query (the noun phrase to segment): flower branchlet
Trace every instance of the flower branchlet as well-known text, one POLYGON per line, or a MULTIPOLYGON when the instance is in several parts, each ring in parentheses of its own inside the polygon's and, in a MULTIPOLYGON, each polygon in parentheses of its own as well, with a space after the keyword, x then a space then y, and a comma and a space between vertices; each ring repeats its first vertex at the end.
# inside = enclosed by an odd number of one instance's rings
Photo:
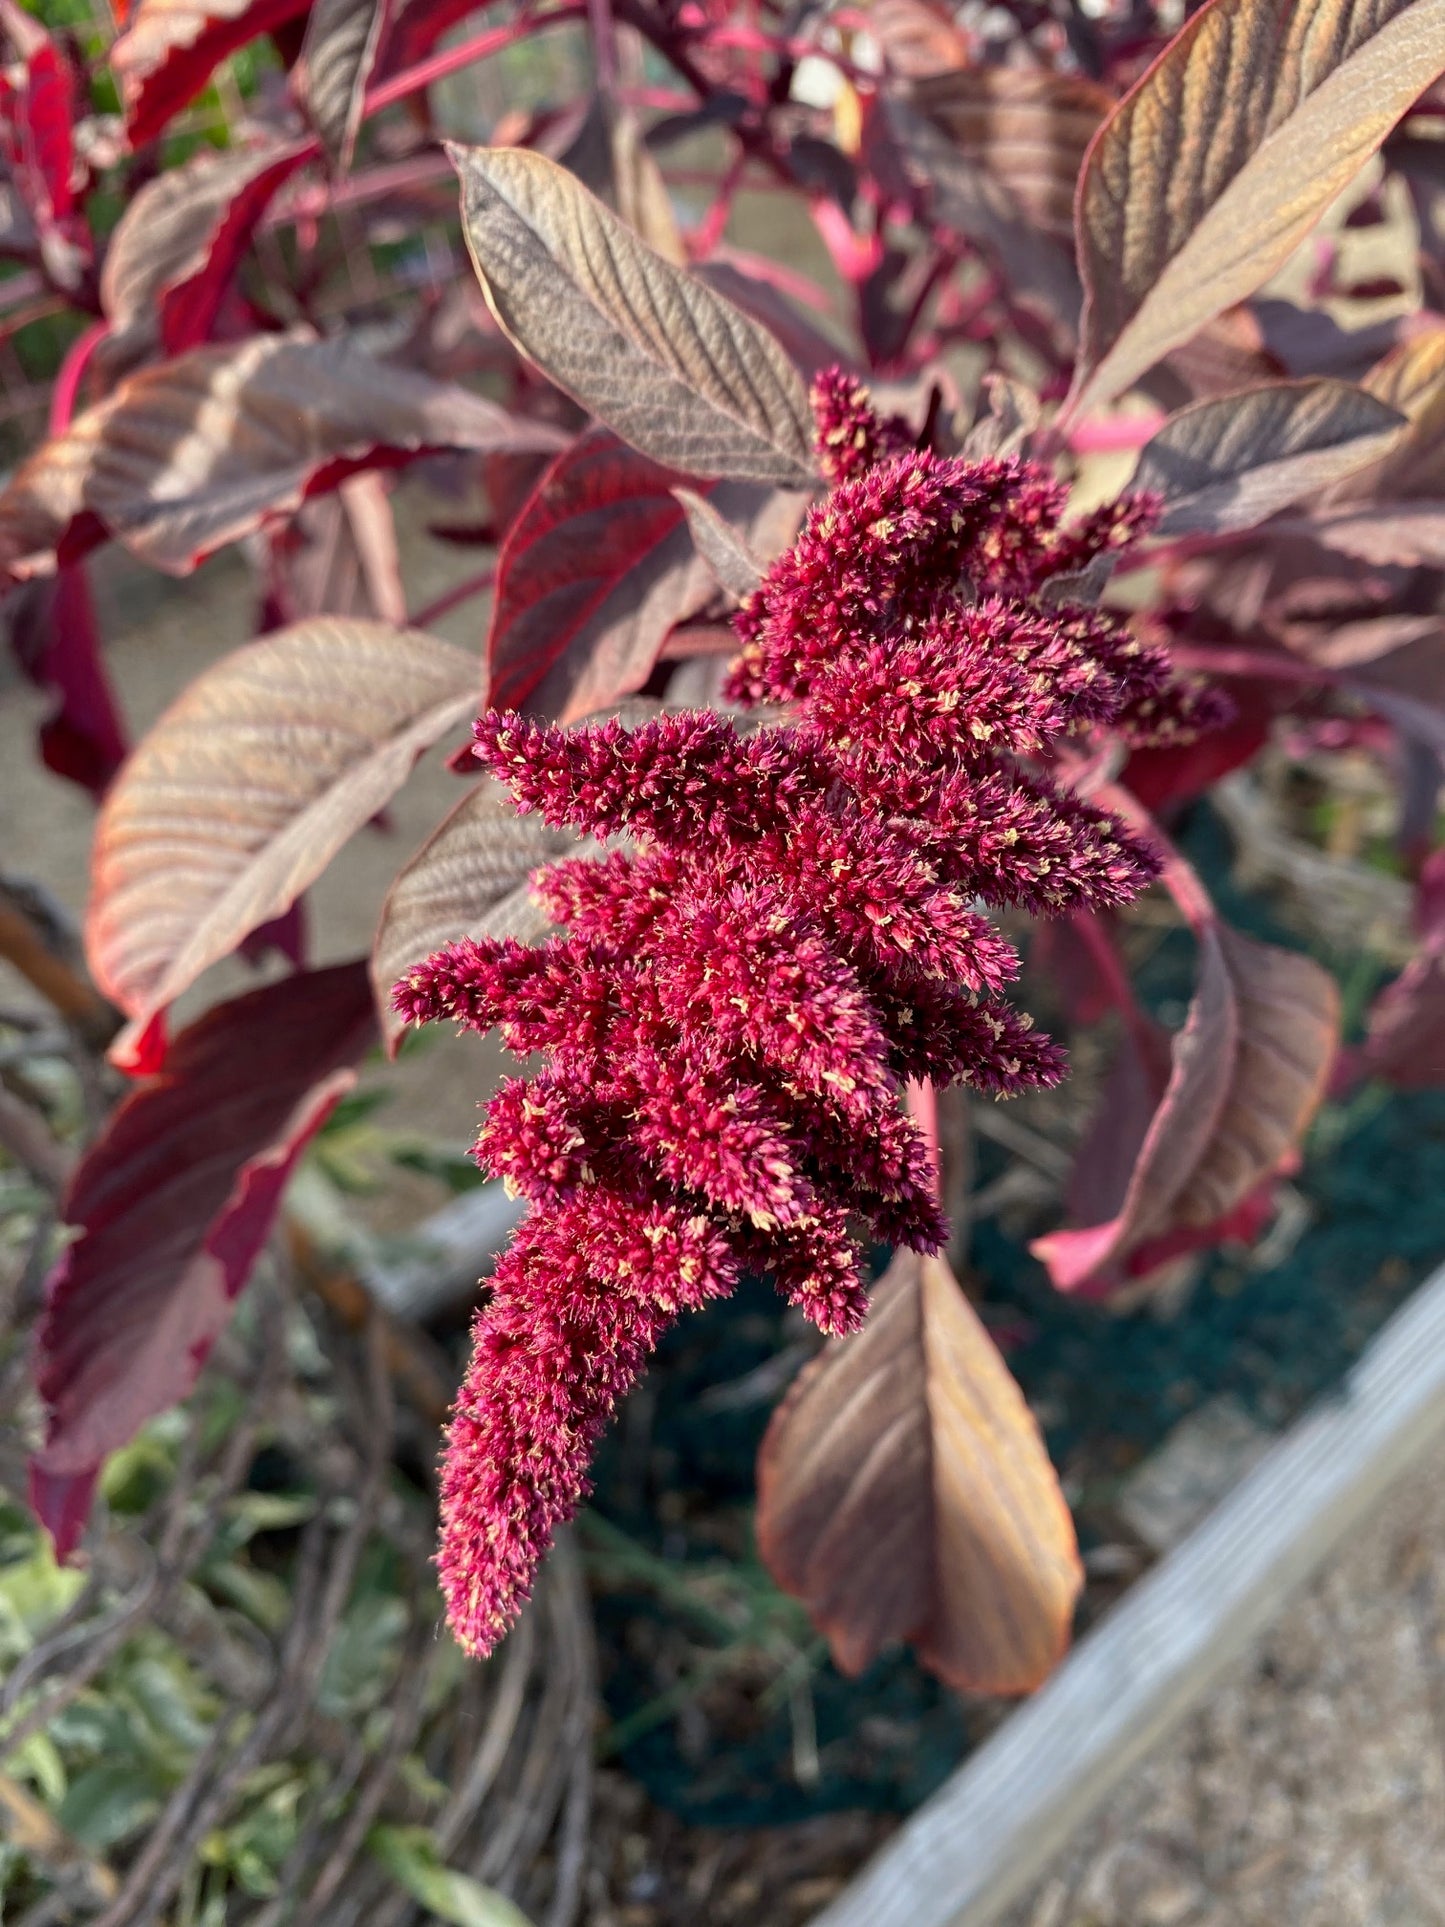
POLYGON ((733 697, 783 708, 783 723, 749 733, 710 711, 564 730, 494 711, 476 724, 476 753, 524 809, 615 846, 538 872, 533 887, 564 932, 537 948, 502 940, 453 943, 408 973, 394 997, 406 1018, 497 1030, 512 1051, 544 1056, 543 1070, 505 1084, 489 1104, 476 1156, 532 1206, 494 1276, 453 1420, 443 1475, 440 1571, 454 1631, 469 1651, 490 1651, 517 1612, 553 1531, 579 1504, 596 1435, 673 1318, 731 1290, 742 1270, 766 1274, 827 1333, 856 1330, 867 1310, 862 1254, 872 1240, 932 1252, 946 1237, 927 1146, 901 1104, 907 1081, 962 1082, 998 1096, 1057 1082, 1064 1057, 1004 996, 1019 960, 986 911, 1005 905, 1050 915, 1129 902, 1156 873, 1153 854, 1118 821, 1072 796, 1049 771, 1059 745, 1090 730, 1173 737, 1212 721, 1210 700, 1173 682, 1165 660, 1113 617, 1047 592, 1148 528, 1150 504, 1134 499, 1066 527, 1064 491, 1048 472, 1020 460, 960 461, 906 448, 900 424, 880 421, 851 377, 832 374, 815 391, 821 463, 835 484, 739 614, 733 697))

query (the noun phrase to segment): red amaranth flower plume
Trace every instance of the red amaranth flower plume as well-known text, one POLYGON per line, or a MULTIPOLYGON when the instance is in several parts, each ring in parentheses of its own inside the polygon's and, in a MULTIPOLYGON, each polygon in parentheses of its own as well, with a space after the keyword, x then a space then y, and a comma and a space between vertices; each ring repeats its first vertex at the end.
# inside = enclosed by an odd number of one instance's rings
POLYGON ((533 949, 512 941, 456 942, 412 970, 394 992, 397 1009, 414 1022, 449 1019, 546 1059, 540 1073, 505 1084, 489 1105, 476 1156, 532 1207, 494 1277, 451 1428, 443 1476, 440 1570, 454 1631, 469 1651, 490 1651, 517 1612, 554 1528, 577 1508, 597 1434, 675 1316, 731 1289, 742 1269, 765 1273, 827 1333, 855 1330, 867 1309, 859 1252, 870 1239, 932 1252, 945 1237, 928 1150, 901 1103, 908 1080, 961 1081, 997 1096, 1058 1081, 1062 1054, 1003 998, 1018 959, 985 910, 1006 904, 1051 914, 1128 902, 1154 874, 1154 858, 1119 822, 1060 789, 1049 762, 1062 740, 1098 728, 1183 732, 1208 718, 1208 704, 1171 682, 1165 662, 1111 617, 1067 601, 1067 579, 1148 524, 1149 505, 1131 501, 1064 529, 1064 490, 1047 472, 1020 460, 971 462, 906 451, 850 378, 831 375, 816 393, 823 464, 836 483, 740 613, 734 696, 783 707, 782 723, 749 731, 710 711, 564 730, 493 712, 476 724, 477 753, 527 811, 618 846, 539 871, 533 888, 566 932, 533 949))

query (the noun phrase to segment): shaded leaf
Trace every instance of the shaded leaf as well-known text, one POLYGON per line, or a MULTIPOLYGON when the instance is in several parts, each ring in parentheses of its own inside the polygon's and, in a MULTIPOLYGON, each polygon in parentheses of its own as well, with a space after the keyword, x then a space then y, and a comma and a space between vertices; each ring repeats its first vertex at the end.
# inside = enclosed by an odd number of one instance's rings
POLYGON ((972 54, 972 40, 956 26, 947 7, 924 0, 874 0, 868 10, 868 30, 881 46, 889 72, 906 79, 915 79, 965 67, 972 54))
POLYGON ((219 151, 203 148, 180 166, 160 173, 142 188, 120 218, 107 250, 100 285, 102 306, 115 338, 124 338, 144 353, 154 342, 172 356, 204 342, 256 225, 277 189, 309 156, 305 144, 270 144, 262 148, 219 151))
POLYGON ((168 121, 206 86, 215 68, 233 52, 306 12, 308 0, 139 0, 125 29, 110 48, 109 63, 119 85, 131 144, 140 146, 160 135, 168 121))
POLYGON ((463 213, 469 248, 490 305, 504 332, 552 381, 639 451, 688 475, 804 485, 813 478, 812 427, 805 389, 776 340, 702 281, 659 257, 559 164, 526 149, 449 148, 461 178, 463 213))
POLYGON ((762 581, 763 570, 740 531, 722 517, 708 500, 689 489, 677 488, 673 492, 683 508, 693 545, 721 587, 740 600, 753 593, 762 581))
MULTIPOLYGON (((681 502, 673 492, 681 477, 625 446, 606 429, 593 429, 558 456, 509 530, 499 560, 487 647, 489 704, 572 720, 612 703, 645 684, 669 630, 707 604, 715 592, 713 575, 694 549, 681 502)), ((725 482, 708 494, 726 520, 743 525, 750 543, 770 559, 792 538, 801 509, 800 496, 725 482)))
POLYGON ((122 1062, 152 1018, 260 924, 280 915, 403 783, 419 753, 477 709, 477 664, 464 653, 423 633, 355 619, 316 618, 238 649, 196 678, 143 738, 106 798, 96 829, 85 943, 95 979, 134 1021, 115 1046, 122 1062))
POLYGON ((54 705, 37 732, 42 760, 47 768, 99 796, 107 787, 127 754, 127 731, 105 667, 100 629, 84 563, 74 563, 48 578, 23 585, 9 603, 6 613, 12 647, 27 677, 53 695, 54 705))
POLYGON ((406 604, 394 518, 385 482, 377 473, 355 474, 330 495, 311 499, 271 534, 264 627, 272 628, 320 614, 373 616, 403 625, 406 618, 406 604))
POLYGON ((1032 225, 1005 182, 989 171, 983 161, 958 148, 944 131, 906 101, 888 100, 885 104, 886 124, 913 178, 924 186, 934 220, 984 250, 1004 271, 1011 294, 1036 306, 1071 339, 1077 325, 1081 299, 1080 282, 1069 254, 1051 236, 1032 225))
POLYGON ((1284 260, 1445 64, 1445 8, 1436 0, 1208 0, 1110 116, 1093 142, 1080 180, 1076 242, 1087 295, 1075 385, 1075 408, 1104 405, 1215 315, 1258 288, 1284 260))
POLYGON ((393 465, 431 448, 525 451, 557 448, 566 438, 544 424, 518 419, 465 390, 374 359, 347 343, 290 336, 260 336, 239 344, 203 348, 129 376, 110 397, 42 446, 20 469, 0 498, 0 564, 16 577, 45 572, 110 533, 151 566, 182 575, 211 553, 362 469, 393 465))
POLYGON ((312 126, 316 129, 334 174, 349 169, 362 119, 365 92, 374 71, 391 12, 391 0, 314 0, 307 22, 300 56, 292 76, 293 88, 312 126))
POLYGON ((1445 851, 1435 850, 1424 865, 1417 897, 1415 923, 1422 948, 1372 1002, 1363 1044, 1348 1052, 1342 1068, 1351 1082, 1363 1077, 1377 1077, 1399 1089, 1423 1089, 1445 1084, 1445 851))
POLYGON ((80 1230, 49 1279, 34 1368, 47 1413, 46 1441, 32 1463, 32 1496, 63 1557, 73 1547, 99 1464, 149 1418, 189 1393, 269 1232, 287 1180, 303 1148, 355 1076, 353 1065, 375 1033, 363 966, 349 964, 283 980, 212 1010, 177 1037, 166 1071, 126 1097, 80 1164, 63 1202, 64 1220, 80 1230))
POLYGON ((1082 76, 996 65, 971 67, 919 80, 910 96, 919 109, 949 137, 956 151, 1005 188, 1011 202, 1033 227, 1070 247, 1076 184, 1088 145, 1114 101, 1107 90, 1082 76))
POLYGON ((1380 456, 1404 426, 1404 417, 1360 388, 1334 380, 1274 384, 1196 405, 1169 419, 1144 447, 1128 487, 1160 493, 1164 503, 1159 534, 1216 533, 1254 526, 1291 502, 1380 456))
POLYGON ((874 1293, 869 1321, 860 1335, 832 1342, 802 1371, 770 1422, 758 1459, 757 1537, 764 1561, 779 1584, 802 1600, 830 1643, 835 1663, 847 1674, 858 1675, 887 1644, 907 1638, 926 1666, 958 1690, 1021 1694, 1038 1685, 1063 1655, 1082 1578, 1072 1521, 1034 1418, 987 1332, 943 1261, 899 1251, 874 1293))
POLYGON ((505 786, 488 778, 467 794, 396 876, 384 902, 371 957, 371 977, 384 1039, 393 1053, 406 1025, 389 1007, 392 988, 409 967, 458 937, 508 936, 534 942, 550 929, 549 920, 526 886, 530 873, 542 864, 580 850, 571 832, 548 829, 535 814, 519 815, 505 786))
MULTIPOLYGON (((1055 1232, 1032 1245, 1059 1289, 1100 1296, 1179 1254, 1233 1233, 1233 1221, 1290 1162, 1325 1089, 1338 1036, 1339 996, 1333 979, 1312 960, 1212 923, 1200 930, 1199 982, 1184 1027, 1174 1038, 1172 1066, 1122 1190, 1100 1183, 1089 1198, 1076 1193, 1075 1213, 1089 1219, 1088 1227, 1055 1232)), ((1092 1135, 1116 1141, 1122 1134, 1115 1114, 1101 1107, 1092 1135)))

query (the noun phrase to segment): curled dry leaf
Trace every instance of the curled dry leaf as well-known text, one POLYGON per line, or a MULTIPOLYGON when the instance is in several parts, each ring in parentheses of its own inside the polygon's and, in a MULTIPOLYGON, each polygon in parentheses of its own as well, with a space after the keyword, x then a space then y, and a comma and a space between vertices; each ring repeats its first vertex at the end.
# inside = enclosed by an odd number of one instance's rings
POLYGON ((505 787, 489 778, 467 794, 397 875, 384 902, 371 959, 371 977, 384 1038, 393 1052, 406 1026, 390 1007, 391 989, 409 967, 458 937, 513 937, 530 942, 541 938, 551 925, 526 885, 531 872, 546 862, 584 849, 570 831, 548 829, 535 814, 519 815, 505 787))
POLYGON ((110 533, 142 560, 169 573, 185 574, 206 556, 358 471, 396 464, 428 449, 457 448, 520 452, 555 449, 567 438, 545 424, 517 418, 463 389, 377 360, 343 342, 275 335, 201 349, 129 376, 112 395, 37 450, 0 496, 0 566, 17 578, 45 572, 110 533))
POLYGON ((341 848, 400 789, 419 753, 476 710, 478 665, 464 653, 427 635, 377 622, 319 618, 267 636, 234 652, 193 681, 138 745, 106 798, 96 829, 85 946, 96 980, 133 1020, 115 1047, 119 1061, 132 1061, 147 1028, 205 969, 232 951, 251 931, 283 912, 341 848))
POLYGON ((1063 1655, 1082 1578, 1073 1524, 1033 1416, 987 1332, 942 1260, 899 1251, 875 1292, 869 1320, 861 1334, 832 1342, 801 1373, 770 1423, 759 1455, 757 1533, 763 1559, 779 1584, 802 1600, 827 1637, 839 1669, 856 1676, 889 1643, 907 1639, 928 1668, 959 1690, 1015 1694, 1037 1687, 1063 1655))
POLYGON ((333 172, 342 173, 349 168, 362 119, 365 91, 372 77, 392 10, 391 0, 315 0, 308 17, 300 57, 293 75, 293 87, 311 125, 316 129, 333 172))
MULTIPOLYGON (((682 505, 673 491, 681 477, 629 448, 605 429, 592 429, 557 457, 509 530, 500 558, 487 647, 489 703, 572 721, 615 702, 645 684, 669 630, 704 607, 714 593, 714 576, 695 551, 682 505)), ((741 483, 722 483, 710 495, 726 520, 740 522, 751 542, 770 558, 790 540, 801 512, 801 496, 741 483)))
MULTIPOLYGON (((1333 978, 1310 958, 1255 940, 1214 921, 1200 929, 1199 981, 1185 1024, 1174 1039, 1172 1068, 1127 1171, 1116 1151, 1094 1145, 1080 1154, 1087 1183, 1075 1189, 1076 1212, 1098 1221, 1051 1234, 1032 1245, 1058 1288, 1099 1297, 1186 1251, 1228 1236, 1233 1220, 1290 1161, 1326 1089, 1339 1032, 1339 996, 1333 978)), ((1120 1109, 1105 1102, 1092 1136, 1120 1140, 1120 1109)), ((1152 1051, 1143 1052, 1143 1071, 1157 1075, 1152 1051)))
POLYGON ((109 62, 119 85, 131 145, 138 147, 158 136, 172 117, 204 88, 216 67, 233 52, 306 12, 307 0, 138 0, 125 29, 110 48, 109 62))
POLYGON ((531 150, 454 146, 449 149, 461 179, 463 219, 471 255, 492 311, 506 334, 551 380, 641 453, 688 476, 806 485, 813 479, 812 428, 806 393, 796 370, 770 334, 699 279, 660 257, 560 165, 531 150))
POLYGON ((308 146, 298 142, 223 151, 202 149, 182 165, 149 181, 125 210, 110 241, 101 275, 100 300, 114 338, 142 354, 154 343, 173 356, 204 342, 254 228, 278 188, 308 157, 308 146))
POLYGON ((1380 456, 1404 428, 1404 417, 1386 403, 1350 384, 1332 380, 1274 384, 1192 406, 1169 419, 1143 449, 1128 488, 1156 492, 1164 499, 1159 534, 1219 533, 1253 526, 1300 497, 1337 480, 1380 456))
POLYGON ((1078 255, 1087 290, 1073 407, 1100 406, 1119 394, 1206 322, 1259 287, 1286 258, 1422 92, 1445 68, 1445 0, 1208 0, 1105 122, 1090 149, 1080 183, 1076 220, 1078 255))
POLYGON ((81 1231, 52 1272, 37 1347, 36 1378, 48 1412, 44 1445, 32 1462, 32 1499, 64 1558, 80 1533, 100 1464, 147 1420, 189 1393, 265 1241, 296 1159, 355 1077, 354 1065, 375 1036, 365 969, 353 963, 288 978, 212 1010, 177 1037, 165 1074, 149 1081, 123 1101, 81 1163, 62 1202, 63 1221, 81 1231))
POLYGON ((920 80, 911 91, 912 100, 950 139, 958 153, 999 183, 1031 226, 1070 246, 1076 184, 1088 145, 1113 103, 1110 92, 1081 76, 1004 66, 976 66, 920 80))

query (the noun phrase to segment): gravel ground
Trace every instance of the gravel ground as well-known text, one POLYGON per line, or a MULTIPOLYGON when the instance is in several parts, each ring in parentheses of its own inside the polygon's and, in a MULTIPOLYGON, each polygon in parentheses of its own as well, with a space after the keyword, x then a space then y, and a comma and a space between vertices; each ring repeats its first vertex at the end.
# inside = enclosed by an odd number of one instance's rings
POLYGON ((1000 1927, 1430 1927, 1445 1920, 1445 1445, 1437 1445, 1277 1623, 1251 1658, 1241 1664, 1159 1752, 1134 1773, 1000 1927))

